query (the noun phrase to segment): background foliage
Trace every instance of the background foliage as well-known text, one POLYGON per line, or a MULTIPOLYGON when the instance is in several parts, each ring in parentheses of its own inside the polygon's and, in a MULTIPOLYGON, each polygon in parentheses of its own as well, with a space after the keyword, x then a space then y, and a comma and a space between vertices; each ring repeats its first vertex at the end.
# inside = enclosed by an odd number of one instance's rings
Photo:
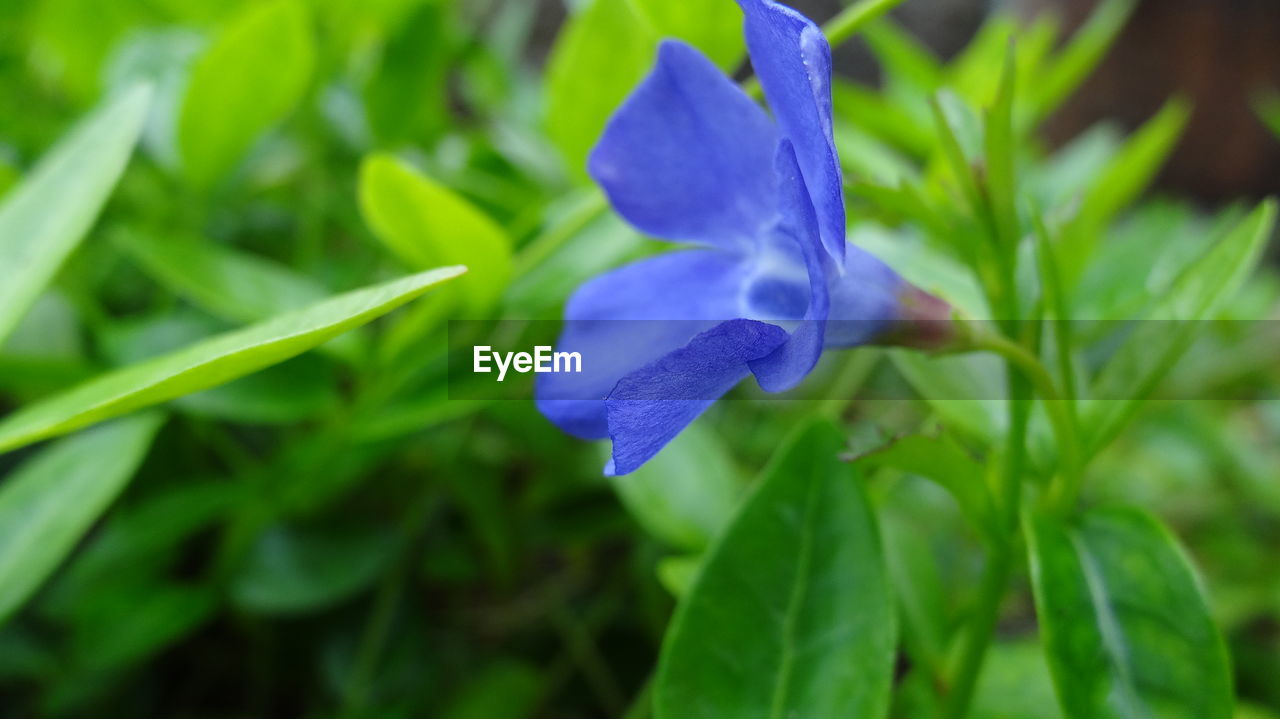
MULTIPOLYGON (((959 56, 944 62, 881 14, 896 2, 865 2, 830 27, 833 44, 858 34, 881 68, 878 87, 837 80, 834 98, 855 241, 973 317, 1039 320, 1000 328, 1030 346, 1074 403, 1076 443, 1062 441, 1060 403, 1026 403, 1021 422, 997 396, 1012 373, 990 354, 934 359, 896 350, 832 355, 792 400, 769 399, 743 386, 633 476, 601 478, 602 449, 563 437, 526 402, 448 400, 443 362, 447 319, 552 319, 582 279, 659 249, 613 217, 581 168, 607 117, 649 67, 661 36, 684 37, 730 71, 742 62, 741 14, 730 0, 598 0, 576 3, 562 28, 548 5, 506 0, 9 0, 0 6, 0 446, 0 716, 633 717, 685 718, 716 688, 720 717, 790 706, 802 716, 930 716, 956 711, 950 697, 971 690, 973 718, 1092 717, 1118 695, 1112 716, 1267 718, 1280 713, 1280 404, 1275 402, 1280 335, 1261 324, 1148 323, 1119 338, 1081 320, 1275 318, 1280 285, 1273 267, 1256 268, 1272 229, 1273 206, 1240 204, 1213 210, 1148 190, 1187 123, 1189 107, 1177 98, 1130 136, 1104 124, 1053 150, 1034 133, 1098 63, 1131 7, 1112 0, 1069 39, 1048 19, 1025 26, 995 15, 959 56), (1079 520, 1002 499, 1000 466, 1025 466, 1028 506, 1075 472, 1087 511, 1079 520), (779 620, 790 639, 849 638, 794 659, 751 638, 779 620), (745 687, 715 674, 714 651, 732 644, 755 673, 745 687), (982 614, 990 568, 1003 568, 1010 591, 982 614), (739 577, 752 576, 762 605, 744 600, 739 577), (831 604, 790 601, 816 584, 831 604), (874 400, 910 390, 922 399, 874 400), (780 507, 804 519, 779 525, 780 507)), ((1277 102, 1260 87, 1258 113, 1280 129, 1277 102)))

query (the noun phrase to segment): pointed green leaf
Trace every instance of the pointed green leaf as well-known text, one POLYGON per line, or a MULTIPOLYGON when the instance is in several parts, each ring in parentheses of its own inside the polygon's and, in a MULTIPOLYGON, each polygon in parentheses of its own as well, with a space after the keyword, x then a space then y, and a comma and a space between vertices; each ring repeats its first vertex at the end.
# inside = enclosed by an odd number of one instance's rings
POLYGON ((861 456, 856 461, 861 465, 875 467, 888 467, 930 480, 943 488, 954 497, 966 516, 975 527, 994 531, 996 525, 993 514, 983 466, 950 436, 930 437, 917 435, 897 439, 883 447, 861 456))
MULTIPOLYGON (((183 297, 219 318, 233 322, 257 322, 322 301, 330 294, 321 284, 278 263, 207 241, 190 238, 163 237, 128 230, 112 237, 118 246, 130 254, 151 277, 175 294, 183 297)), ((328 352, 347 361, 354 361, 362 356, 361 336, 349 332, 322 347, 328 352)))
POLYGON ((317 304, 238 331, 223 334, 161 357, 114 371, 18 411, 0 421, 0 453, 141 408, 216 386, 305 352, 343 332, 377 318, 430 290, 434 285, 464 273, 464 267, 446 267, 340 295, 317 304))
MULTIPOLYGON (((631 474, 609 478, 630 515, 649 533, 676 548, 697 551, 705 549, 731 516, 745 484, 721 440, 703 423, 695 423, 689 427, 649 462, 631 474)), ((603 447, 602 464, 607 457, 607 447, 603 447)))
POLYGON ((875 522, 854 469, 838 458, 844 439, 832 424, 812 424, 789 441, 708 555, 698 578, 683 599, 666 637, 657 675, 655 706, 657 719, 785 719, 789 717, 884 717, 888 709, 896 640, 895 613, 875 522))
POLYGON ((1014 47, 1010 44, 1004 59, 1000 82, 994 104, 986 116, 985 141, 986 170, 985 185, 996 234, 1008 253, 1016 255, 1021 236, 1017 206, 1018 177, 1016 169, 1016 145, 1014 108, 1017 72, 1017 59, 1014 47))
POLYGON ((1147 318, 1137 327, 1107 364, 1093 386, 1092 396, 1097 399, 1087 404, 1085 426, 1090 428, 1089 446, 1095 451, 1109 443, 1141 404, 1153 391, 1203 329, 1203 321, 1210 319, 1233 297, 1257 265, 1275 226, 1277 207, 1275 201, 1268 201, 1258 207, 1186 269, 1147 318))
POLYGON ((8 191, 0 208, 0 347, 89 230, 125 168, 143 126, 152 92, 141 86, 125 93, 89 117, 48 153, 20 185, 8 191))
POLYGON ((1113 157, 1101 174, 1091 182, 1075 217, 1063 230, 1060 256, 1067 279, 1078 278, 1091 257, 1106 228, 1121 211, 1132 204, 1149 186, 1174 150, 1190 119, 1190 107, 1184 102, 1176 99, 1171 101, 1153 118, 1137 131, 1113 157))
POLYGON ((1094 10, 1086 24, 1076 32, 1062 52, 1049 63, 1035 84, 1032 102, 1037 119, 1051 114, 1080 87, 1104 58, 1128 20, 1137 4, 1134 0, 1105 0, 1094 10))
POLYGON ((186 177, 196 186, 208 186, 230 171, 259 137, 291 113, 306 93, 315 62, 315 50, 309 13, 302 0, 273 0, 250 4, 225 27, 215 41, 195 63, 181 110, 178 131, 179 149, 186 177))
POLYGON ((367 223, 382 243, 414 270, 449 264, 467 265, 469 274, 457 283, 457 290, 466 296, 468 307, 478 312, 490 307, 502 293, 512 274, 511 241, 501 227, 466 200, 390 155, 376 154, 367 158, 361 168, 359 193, 361 210, 367 223))
POLYGON ((881 65, 886 77, 886 83, 896 90, 918 94, 932 93, 941 86, 944 76, 942 64, 932 52, 893 21, 887 18, 868 25, 863 31, 863 35, 871 51, 881 65))
POLYGON ((546 74, 547 102, 547 133, 560 151, 570 175, 577 180, 586 182, 586 160, 589 150, 598 140, 608 119, 650 68, 655 59, 658 38, 650 32, 635 10, 631 0, 592 0, 565 24, 552 51, 546 74))
POLYGON ((1173 536, 1157 520, 1137 509, 1094 511, 1071 523, 1044 516, 1028 518, 1027 530, 1037 610, 1050 666, 1067 719, 1229 719, 1232 715, 1232 681, 1225 644, 1211 617, 1194 571, 1173 536))
POLYGON ((0 483, 0 624, 10 616, 55 569, 130 480, 143 459, 162 421, 159 414, 146 414, 108 424, 64 440, 41 451, 0 483))

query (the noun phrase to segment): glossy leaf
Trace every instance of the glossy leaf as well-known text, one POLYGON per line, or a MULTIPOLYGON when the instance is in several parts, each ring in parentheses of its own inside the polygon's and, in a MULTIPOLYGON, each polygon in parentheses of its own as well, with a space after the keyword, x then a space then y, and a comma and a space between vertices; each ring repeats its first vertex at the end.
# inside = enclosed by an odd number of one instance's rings
POLYGON ((844 441, 833 425, 814 424, 804 428, 787 443, 708 555, 698 578, 683 599, 667 635, 659 663, 654 704, 658 719, 825 717, 882 717, 887 713, 896 641, 895 613, 875 522, 855 471, 838 458, 844 441))
POLYGON ((1173 536, 1157 520, 1137 509, 1091 511, 1072 523, 1046 516, 1029 517, 1027 529, 1037 612, 1059 699, 1067 719, 1229 719, 1232 715, 1232 682, 1224 640, 1214 625, 1195 573, 1173 536))
POLYGON ((216 386, 305 352, 341 333, 384 314, 430 290, 434 285, 462 274, 465 268, 449 267, 430 271, 338 296, 296 312, 282 315, 263 323, 212 338, 167 355, 105 374, 70 390, 17 411, 0 422, 0 451, 6 451, 157 403, 216 386))
POLYGON ((66 439, 39 452, 0 484, 0 623, 7 619, 50 575, 127 484, 145 456, 161 423, 160 415, 146 414, 112 423, 66 439))
POLYGON ((290 114, 303 98, 311 79, 316 53, 308 8, 301 0, 272 0, 251 4, 222 30, 213 44, 196 60, 179 117, 178 141, 184 172, 193 184, 203 187, 216 182, 237 165, 256 140, 290 114))
POLYGON ((658 38, 650 32, 635 10, 631 0, 591 0, 563 26, 552 52, 546 76, 547 98, 547 134, 560 151, 570 175, 578 181, 586 182, 586 159, 589 151, 599 138, 608 119, 654 63, 658 38))
POLYGON ((0 347, 90 229, 125 168, 142 129, 152 92, 146 87, 137 87, 118 97, 85 120, 53 148, 19 185, 6 192, 0 211, 0 347))
POLYGON ((468 306, 474 311, 482 311, 494 303, 511 277, 511 242, 503 229, 466 200, 390 155, 379 154, 368 157, 361 168, 360 203, 365 220, 383 244, 414 270, 447 264, 462 264, 469 268, 468 275, 457 283, 458 290, 466 296, 468 306))
POLYGON ((695 423, 684 431, 655 457, 634 473, 609 479, 630 514, 649 533, 676 548, 697 551, 705 549, 731 516, 745 484, 722 442, 705 423, 695 423))

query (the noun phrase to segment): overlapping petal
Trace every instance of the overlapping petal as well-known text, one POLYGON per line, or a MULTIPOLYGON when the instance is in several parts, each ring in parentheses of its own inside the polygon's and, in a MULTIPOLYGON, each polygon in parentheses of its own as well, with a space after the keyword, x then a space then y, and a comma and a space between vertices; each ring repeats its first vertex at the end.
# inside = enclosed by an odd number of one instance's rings
POLYGON ((536 395, 539 409, 564 431, 583 438, 596 439, 608 436, 604 400, 622 377, 685 345, 697 334, 725 320, 741 317, 740 292, 750 269, 743 256, 715 250, 690 250, 670 253, 628 265, 585 283, 570 299, 565 312, 566 322, 556 350, 583 354, 582 374, 539 374, 536 395))
POLYGON ((786 342, 769 355, 750 363, 750 368, 764 390, 772 392, 785 391, 797 385, 816 365, 825 344, 825 328, 830 308, 828 289, 828 273, 826 266, 832 261, 824 252, 816 216, 792 144, 785 140, 780 143, 775 160, 780 202, 780 217, 775 236, 779 241, 790 242, 802 258, 808 278, 808 302, 802 318, 786 342))
POLYGON ((740 319, 724 322, 698 335, 686 345, 624 377, 610 395, 606 403, 609 434, 613 441, 612 457, 605 469, 607 475, 622 475, 633 471, 657 453, 710 405, 749 374, 749 363, 770 354, 787 340, 787 333, 775 325, 751 320, 740 319))
POLYGON ((822 31, 808 19, 796 11, 771 0, 737 0, 745 13, 745 33, 754 71, 760 81, 772 111, 785 137, 793 143, 802 173, 813 199, 824 246, 833 258, 842 262, 845 250, 845 210, 841 172, 833 134, 831 87, 831 51, 822 31))
POLYGON ((771 220, 775 205, 772 154, 777 141, 777 130, 764 111, 700 52, 679 41, 666 41, 661 46, 656 67, 610 121, 589 160, 589 173, 605 190, 614 208, 637 229, 657 237, 749 251, 757 236, 771 220))

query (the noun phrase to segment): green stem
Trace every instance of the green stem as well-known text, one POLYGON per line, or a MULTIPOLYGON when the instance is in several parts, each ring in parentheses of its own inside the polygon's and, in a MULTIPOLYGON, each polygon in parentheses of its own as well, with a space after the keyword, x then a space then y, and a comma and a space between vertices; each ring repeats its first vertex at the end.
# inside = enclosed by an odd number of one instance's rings
POLYGON ((856 34, 867 25, 884 15, 902 3, 905 0, 863 0, 847 8, 834 17, 823 26, 823 31, 832 47, 838 46, 856 34))
POLYGON ((1005 542, 993 546, 981 582, 973 616, 970 621, 959 661, 959 668, 950 688, 943 716, 947 719, 963 719, 968 712, 983 662, 995 632, 1005 591, 1007 587, 1013 566, 1011 547, 1005 542))
POLYGON ((609 206, 603 192, 593 191, 585 196, 569 212, 566 217, 522 248, 514 257, 514 277, 522 277, 554 255, 562 246, 575 237, 585 228, 608 211, 609 206))
POLYGON ((1032 385, 1042 401, 1054 430, 1062 456, 1062 474, 1063 482, 1059 502, 1073 502, 1078 493, 1084 466, 1083 452, 1077 420, 1070 401, 1064 399, 1057 389, 1052 377, 1041 362, 1027 348, 1000 335, 983 332, 974 337, 974 348, 995 352, 1005 358, 1013 367, 1017 368, 1032 385))

